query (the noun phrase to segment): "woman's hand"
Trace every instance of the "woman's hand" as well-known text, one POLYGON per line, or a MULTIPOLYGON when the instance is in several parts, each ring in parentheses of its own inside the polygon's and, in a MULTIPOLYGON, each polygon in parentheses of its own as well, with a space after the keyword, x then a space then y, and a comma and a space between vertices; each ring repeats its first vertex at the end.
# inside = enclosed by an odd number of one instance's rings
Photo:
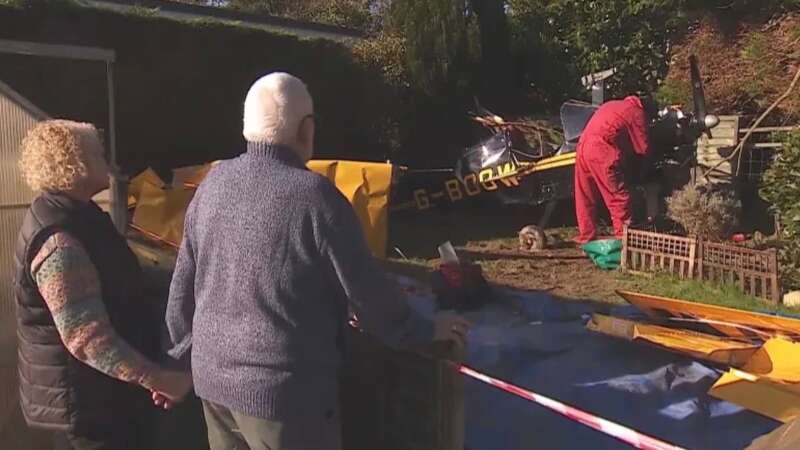
POLYGON ((149 388, 152 393, 152 398, 155 405, 165 409, 169 409, 184 398, 192 388, 192 378, 190 372, 185 372, 167 369, 158 369, 153 375, 149 388))

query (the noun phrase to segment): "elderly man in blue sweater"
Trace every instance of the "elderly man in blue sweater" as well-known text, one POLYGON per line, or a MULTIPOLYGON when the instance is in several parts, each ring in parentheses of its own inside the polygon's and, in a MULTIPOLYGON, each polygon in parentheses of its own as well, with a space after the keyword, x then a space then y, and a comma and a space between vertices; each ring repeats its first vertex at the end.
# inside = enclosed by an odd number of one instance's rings
POLYGON ((341 364, 343 339, 349 308, 356 313, 363 327, 392 347, 411 347, 437 340, 450 340, 462 345, 470 324, 455 315, 439 315, 432 323, 411 310, 369 253, 359 221, 349 203, 329 180, 304 168, 313 153, 314 123, 312 98, 302 80, 285 73, 271 73, 255 82, 245 99, 243 132, 248 150, 239 157, 219 163, 206 177, 187 210, 184 235, 170 290, 167 315, 172 357, 183 358, 190 353, 195 390, 203 402, 211 449, 339 450, 340 436, 337 375, 341 364))

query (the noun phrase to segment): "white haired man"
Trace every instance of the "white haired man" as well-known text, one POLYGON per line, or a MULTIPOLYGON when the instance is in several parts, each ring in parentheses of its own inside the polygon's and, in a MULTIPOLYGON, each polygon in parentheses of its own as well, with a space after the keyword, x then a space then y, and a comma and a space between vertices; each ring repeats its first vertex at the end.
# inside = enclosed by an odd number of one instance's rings
POLYGON ((203 401, 211 449, 334 450, 341 448, 340 440, 337 375, 341 363, 343 334, 347 323, 348 306, 355 311, 365 329, 392 346, 413 346, 446 339, 462 345, 470 324, 453 314, 440 316, 432 323, 413 313, 368 252, 358 219, 349 203, 327 179, 304 168, 313 153, 314 123, 312 98, 302 80, 285 73, 272 73, 254 82, 245 99, 243 134, 247 142, 247 153, 219 164, 207 175, 187 210, 184 236, 170 290, 167 317, 173 357, 182 358, 190 351, 196 393, 203 401))

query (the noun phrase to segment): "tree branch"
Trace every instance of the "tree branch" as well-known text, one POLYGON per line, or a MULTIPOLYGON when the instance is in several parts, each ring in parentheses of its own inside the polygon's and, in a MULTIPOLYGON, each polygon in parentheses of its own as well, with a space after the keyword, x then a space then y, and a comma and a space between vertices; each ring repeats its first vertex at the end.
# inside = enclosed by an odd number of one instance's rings
POLYGON ((706 178, 712 172, 724 163, 729 161, 738 156, 737 169, 737 176, 741 165, 741 158, 743 153, 743 149, 747 141, 752 135, 754 131, 766 117, 790 95, 800 80, 800 67, 786 91, 771 104, 750 126, 748 131, 739 142, 732 153, 728 157, 724 158, 703 173, 701 177, 706 178))

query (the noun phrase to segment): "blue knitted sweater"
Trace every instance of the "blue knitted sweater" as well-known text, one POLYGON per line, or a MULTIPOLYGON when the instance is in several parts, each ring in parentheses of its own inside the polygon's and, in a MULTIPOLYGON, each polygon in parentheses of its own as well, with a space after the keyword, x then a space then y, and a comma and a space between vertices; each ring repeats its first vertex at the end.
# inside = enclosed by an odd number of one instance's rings
POLYGON ((338 407, 337 376, 342 356, 343 335, 349 304, 365 328, 391 346, 417 345, 432 340, 433 324, 412 312, 368 251, 359 221, 347 200, 329 180, 306 169, 290 148, 248 142, 248 151, 235 159, 224 161, 213 168, 201 185, 187 210, 184 235, 170 289, 166 319, 171 342, 170 356, 180 359, 190 351, 196 395, 244 414, 272 420, 285 420, 295 417, 322 417, 338 407))

